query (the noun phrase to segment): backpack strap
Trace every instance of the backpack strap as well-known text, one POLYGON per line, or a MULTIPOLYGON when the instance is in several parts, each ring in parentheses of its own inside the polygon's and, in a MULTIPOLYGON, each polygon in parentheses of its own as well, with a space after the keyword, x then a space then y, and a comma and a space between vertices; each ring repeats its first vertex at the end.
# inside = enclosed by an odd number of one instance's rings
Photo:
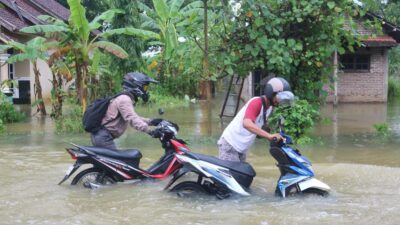
POLYGON ((268 109, 269 105, 268 102, 266 102, 265 98, 262 96, 260 97, 263 105, 263 122, 265 126, 266 124, 266 113, 268 109))
MULTIPOLYGON (((114 119, 110 120, 103 124, 101 126, 105 128, 105 124, 106 125, 112 122, 113 121, 114 121, 120 117, 120 113, 118 110, 118 113, 116 117, 114 119)), ((121 92, 121 93, 116 94, 110 97, 109 101, 110 101, 111 104, 111 101, 121 95, 125 95, 123 94, 127 95, 126 94, 125 92, 121 92)))

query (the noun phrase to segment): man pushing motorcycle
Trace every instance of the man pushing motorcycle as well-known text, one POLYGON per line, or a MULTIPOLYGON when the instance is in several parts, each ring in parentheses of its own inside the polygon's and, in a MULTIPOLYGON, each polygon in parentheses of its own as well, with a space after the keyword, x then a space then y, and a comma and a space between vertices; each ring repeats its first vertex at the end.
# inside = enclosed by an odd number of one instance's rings
POLYGON ((147 91, 150 83, 158 83, 158 82, 144 74, 137 72, 130 72, 125 75, 122 83, 123 91, 114 98, 111 99, 106 112, 101 121, 101 128, 91 133, 91 140, 93 145, 97 147, 102 147, 110 149, 117 149, 114 140, 122 135, 126 131, 128 124, 135 129, 149 134, 154 137, 157 137, 162 134, 159 134, 155 131, 150 129, 149 126, 155 126, 163 120, 161 119, 152 119, 141 117, 135 112, 134 107, 139 97, 146 103, 149 99, 149 95, 147 91))
POLYGON ((274 107, 281 105, 291 105, 294 100, 294 95, 291 91, 289 83, 284 79, 280 77, 274 77, 267 82, 264 89, 264 95, 252 98, 244 105, 231 122, 225 129, 217 144, 219 151, 219 158, 224 160, 235 161, 245 161, 248 152, 257 135, 270 141, 274 140, 279 141, 283 139, 279 133, 272 134, 265 128, 267 119, 273 112, 274 107))

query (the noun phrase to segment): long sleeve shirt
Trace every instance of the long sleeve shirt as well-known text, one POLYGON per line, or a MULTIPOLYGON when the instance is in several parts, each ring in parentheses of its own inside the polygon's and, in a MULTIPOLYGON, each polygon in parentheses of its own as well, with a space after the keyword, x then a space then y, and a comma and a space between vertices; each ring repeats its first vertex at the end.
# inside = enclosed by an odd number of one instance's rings
POLYGON ((110 131, 114 138, 120 137, 124 133, 128 126, 128 124, 137 130, 148 133, 150 131, 149 124, 151 119, 141 117, 135 112, 132 99, 127 95, 123 94, 113 99, 110 103, 107 111, 101 123, 110 131))

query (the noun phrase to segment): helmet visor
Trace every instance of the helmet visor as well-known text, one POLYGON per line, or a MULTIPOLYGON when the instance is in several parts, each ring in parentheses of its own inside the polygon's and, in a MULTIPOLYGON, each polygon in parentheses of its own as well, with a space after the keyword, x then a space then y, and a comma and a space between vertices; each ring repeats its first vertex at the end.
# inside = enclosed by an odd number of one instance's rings
POLYGON ((276 95, 279 106, 292 106, 294 102, 295 97, 293 93, 289 91, 281 91, 283 92, 278 92, 277 95, 276 95))

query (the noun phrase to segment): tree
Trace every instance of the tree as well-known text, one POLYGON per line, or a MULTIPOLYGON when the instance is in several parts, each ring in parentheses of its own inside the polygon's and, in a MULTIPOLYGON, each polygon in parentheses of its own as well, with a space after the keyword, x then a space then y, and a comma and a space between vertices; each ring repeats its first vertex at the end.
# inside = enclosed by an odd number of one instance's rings
POLYGON ((22 32, 29 33, 46 33, 48 37, 58 36, 61 40, 60 43, 64 46, 59 46, 69 49, 69 54, 72 54, 74 59, 76 92, 79 102, 82 106, 83 111, 86 110, 88 99, 88 91, 87 84, 89 80, 89 67, 91 63, 90 54, 92 52, 96 49, 102 49, 120 58, 127 58, 128 54, 119 46, 111 42, 105 40, 103 39, 116 34, 132 34, 132 29, 128 28, 113 29, 102 31, 97 30, 102 26, 102 22, 110 22, 115 15, 122 12, 119 10, 112 9, 105 12, 98 16, 90 22, 86 19, 84 7, 81 5, 80 0, 68 0, 71 14, 68 23, 64 23, 64 22, 48 16, 46 21, 52 23, 49 25, 35 25, 21 29, 22 32))
POLYGON ((353 47, 358 45, 360 36, 356 32, 356 27, 350 16, 359 16, 359 11, 350 0, 327 1, 323 0, 303 1, 298 0, 294 1, 261 1, 250 0, 241 2, 241 6, 234 16, 231 28, 225 33, 224 38, 226 52, 221 52, 228 73, 233 74, 233 70, 244 77, 251 71, 260 69, 289 79, 296 94, 301 98, 313 101, 319 101, 319 94, 332 68, 330 61, 333 52, 337 51, 342 55, 347 49, 353 51, 353 47), (348 28, 344 27, 347 17, 349 24, 348 28))
MULTIPOLYGON (((110 62, 110 70, 122 77, 125 74, 130 71, 137 71, 141 70, 144 66, 144 62, 141 55, 144 50, 144 41, 137 36, 117 35, 109 37, 110 41, 117 44, 123 48, 129 55, 129 58, 123 59, 113 57, 109 57, 110 62)), ((138 4, 138 1, 124 0, 114 0, 110 1, 107 1, 107 6, 110 8, 122 9, 125 13, 116 15, 110 24, 113 29, 119 28, 123 28, 127 26, 138 28, 142 22, 140 16, 140 12, 138 4)))

